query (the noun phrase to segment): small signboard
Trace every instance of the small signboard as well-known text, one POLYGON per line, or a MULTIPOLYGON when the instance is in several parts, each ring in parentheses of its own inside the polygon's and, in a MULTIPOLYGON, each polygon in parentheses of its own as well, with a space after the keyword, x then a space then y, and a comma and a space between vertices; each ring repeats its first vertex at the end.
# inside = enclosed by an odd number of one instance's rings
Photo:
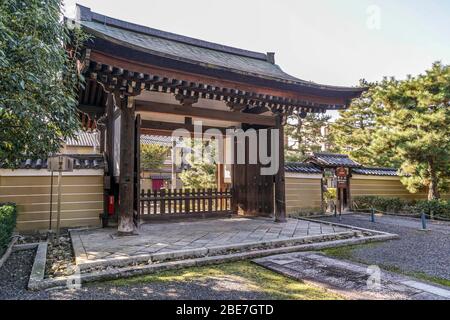
POLYGON ((338 178, 337 182, 338 188, 346 188, 347 186, 347 179, 345 178, 338 178))
POLYGON ((348 175, 347 170, 343 167, 338 167, 336 170, 337 183, 337 187, 340 188, 346 188, 347 186, 347 179, 348 175))
POLYGON ((347 178, 347 170, 343 167, 340 167, 336 168, 336 176, 339 177, 343 178, 347 178))

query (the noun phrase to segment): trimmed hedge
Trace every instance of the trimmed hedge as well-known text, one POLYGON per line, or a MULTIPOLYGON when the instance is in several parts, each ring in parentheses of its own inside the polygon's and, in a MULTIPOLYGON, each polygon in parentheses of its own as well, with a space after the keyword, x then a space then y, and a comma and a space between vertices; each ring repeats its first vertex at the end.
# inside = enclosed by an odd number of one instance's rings
POLYGON ((0 204, 0 257, 6 249, 10 242, 14 229, 16 225, 17 212, 15 204, 0 204))
POLYGON ((450 218, 450 200, 444 201, 446 200, 436 200, 428 201, 424 200, 422 201, 418 201, 415 205, 417 212, 424 212, 428 214, 433 214, 434 216, 438 216, 446 218, 450 218))
POLYGON ((365 210, 373 208, 380 211, 390 213, 397 213, 420 214, 424 212, 427 214, 432 214, 437 217, 450 218, 450 200, 435 200, 431 201, 425 200, 409 201, 398 198, 390 198, 374 196, 360 196, 354 198, 354 202, 358 210, 359 209, 366 209, 365 210))
POLYGON ((410 201, 406 201, 399 198, 392 198, 372 196, 360 196, 354 198, 354 202, 358 209, 369 209, 374 208, 380 211, 391 213, 397 213, 402 211, 407 208, 412 206, 414 204, 410 201))

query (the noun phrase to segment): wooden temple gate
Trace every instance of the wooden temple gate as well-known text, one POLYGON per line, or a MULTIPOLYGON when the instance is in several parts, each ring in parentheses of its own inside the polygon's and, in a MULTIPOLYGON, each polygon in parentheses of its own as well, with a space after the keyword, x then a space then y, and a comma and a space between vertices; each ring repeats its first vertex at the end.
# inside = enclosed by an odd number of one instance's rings
POLYGON ((80 110, 98 119, 102 139, 101 144, 108 164, 105 179, 105 204, 112 199, 116 206, 119 234, 132 234, 143 217, 169 212, 174 215, 207 214, 217 212, 222 212, 253 216, 273 216, 278 223, 286 220, 284 164, 284 135, 283 126, 288 116, 296 111, 303 117, 309 112, 324 112, 328 109, 344 109, 352 98, 359 96, 364 89, 321 85, 295 78, 282 71, 275 63, 273 53, 264 54, 225 46, 161 31, 105 16, 78 5, 77 23, 92 37, 85 44, 84 56, 80 58, 81 71, 89 81, 80 93, 80 110), (231 165, 231 190, 224 192, 210 190, 157 193, 142 192, 140 186, 139 133, 166 134, 181 128, 193 133, 193 123, 199 120, 205 121, 204 130, 214 128, 222 132, 229 128, 279 129, 279 170, 275 175, 265 176, 260 174, 262 165, 246 163, 231 165), (225 210, 219 205, 227 202, 225 210))

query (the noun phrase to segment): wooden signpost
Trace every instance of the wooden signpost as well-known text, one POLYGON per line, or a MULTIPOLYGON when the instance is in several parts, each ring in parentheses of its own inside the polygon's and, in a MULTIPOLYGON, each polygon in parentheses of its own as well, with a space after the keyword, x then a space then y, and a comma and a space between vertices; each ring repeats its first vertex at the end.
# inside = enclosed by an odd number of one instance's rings
MULTIPOLYGON (((47 162, 48 164, 48 170, 52 172, 52 181, 53 179, 53 173, 54 171, 58 172, 58 185, 57 206, 57 215, 56 238, 56 242, 59 243, 60 228, 61 212, 61 192, 62 172, 73 172, 73 159, 63 155, 59 155, 48 158, 47 162)), ((52 210, 50 210, 50 230, 51 228, 52 210)), ((51 197, 53 193, 53 190, 51 190, 51 197)), ((52 206, 52 203, 49 205, 52 206)))
POLYGON ((342 214, 343 210, 344 200, 343 202, 344 194, 344 190, 347 186, 347 180, 348 175, 347 170, 343 167, 338 167, 335 172, 337 179, 337 189, 339 196, 339 214, 342 214))

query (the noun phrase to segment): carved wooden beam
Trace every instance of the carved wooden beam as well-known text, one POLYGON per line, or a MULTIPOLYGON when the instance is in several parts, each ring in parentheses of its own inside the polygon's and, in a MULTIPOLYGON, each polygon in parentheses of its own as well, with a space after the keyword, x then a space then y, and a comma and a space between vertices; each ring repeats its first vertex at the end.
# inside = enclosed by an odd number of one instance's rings
POLYGON ((180 102, 181 105, 186 106, 191 106, 196 103, 198 102, 198 96, 192 95, 186 95, 179 93, 175 95, 175 99, 180 102))
POLYGON ((206 84, 187 81, 180 79, 175 79, 157 75, 145 74, 100 63, 94 61, 90 61, 88 70, 86 74, 104 84, 106 90, 118 90, 125 91, 127 95, 137 95, 144 90, 175 94, 182 105, 191 105, 197 102, 199 98, 216 100, 235 105, 244 105, 250 108, 267 108, 273 111, 290 112, 298 110, 306 112, 324 112, 328 109, 343 109, 346 105, 333 105, 293 99, 268 95, 228 88, 213 86, 206 84))

